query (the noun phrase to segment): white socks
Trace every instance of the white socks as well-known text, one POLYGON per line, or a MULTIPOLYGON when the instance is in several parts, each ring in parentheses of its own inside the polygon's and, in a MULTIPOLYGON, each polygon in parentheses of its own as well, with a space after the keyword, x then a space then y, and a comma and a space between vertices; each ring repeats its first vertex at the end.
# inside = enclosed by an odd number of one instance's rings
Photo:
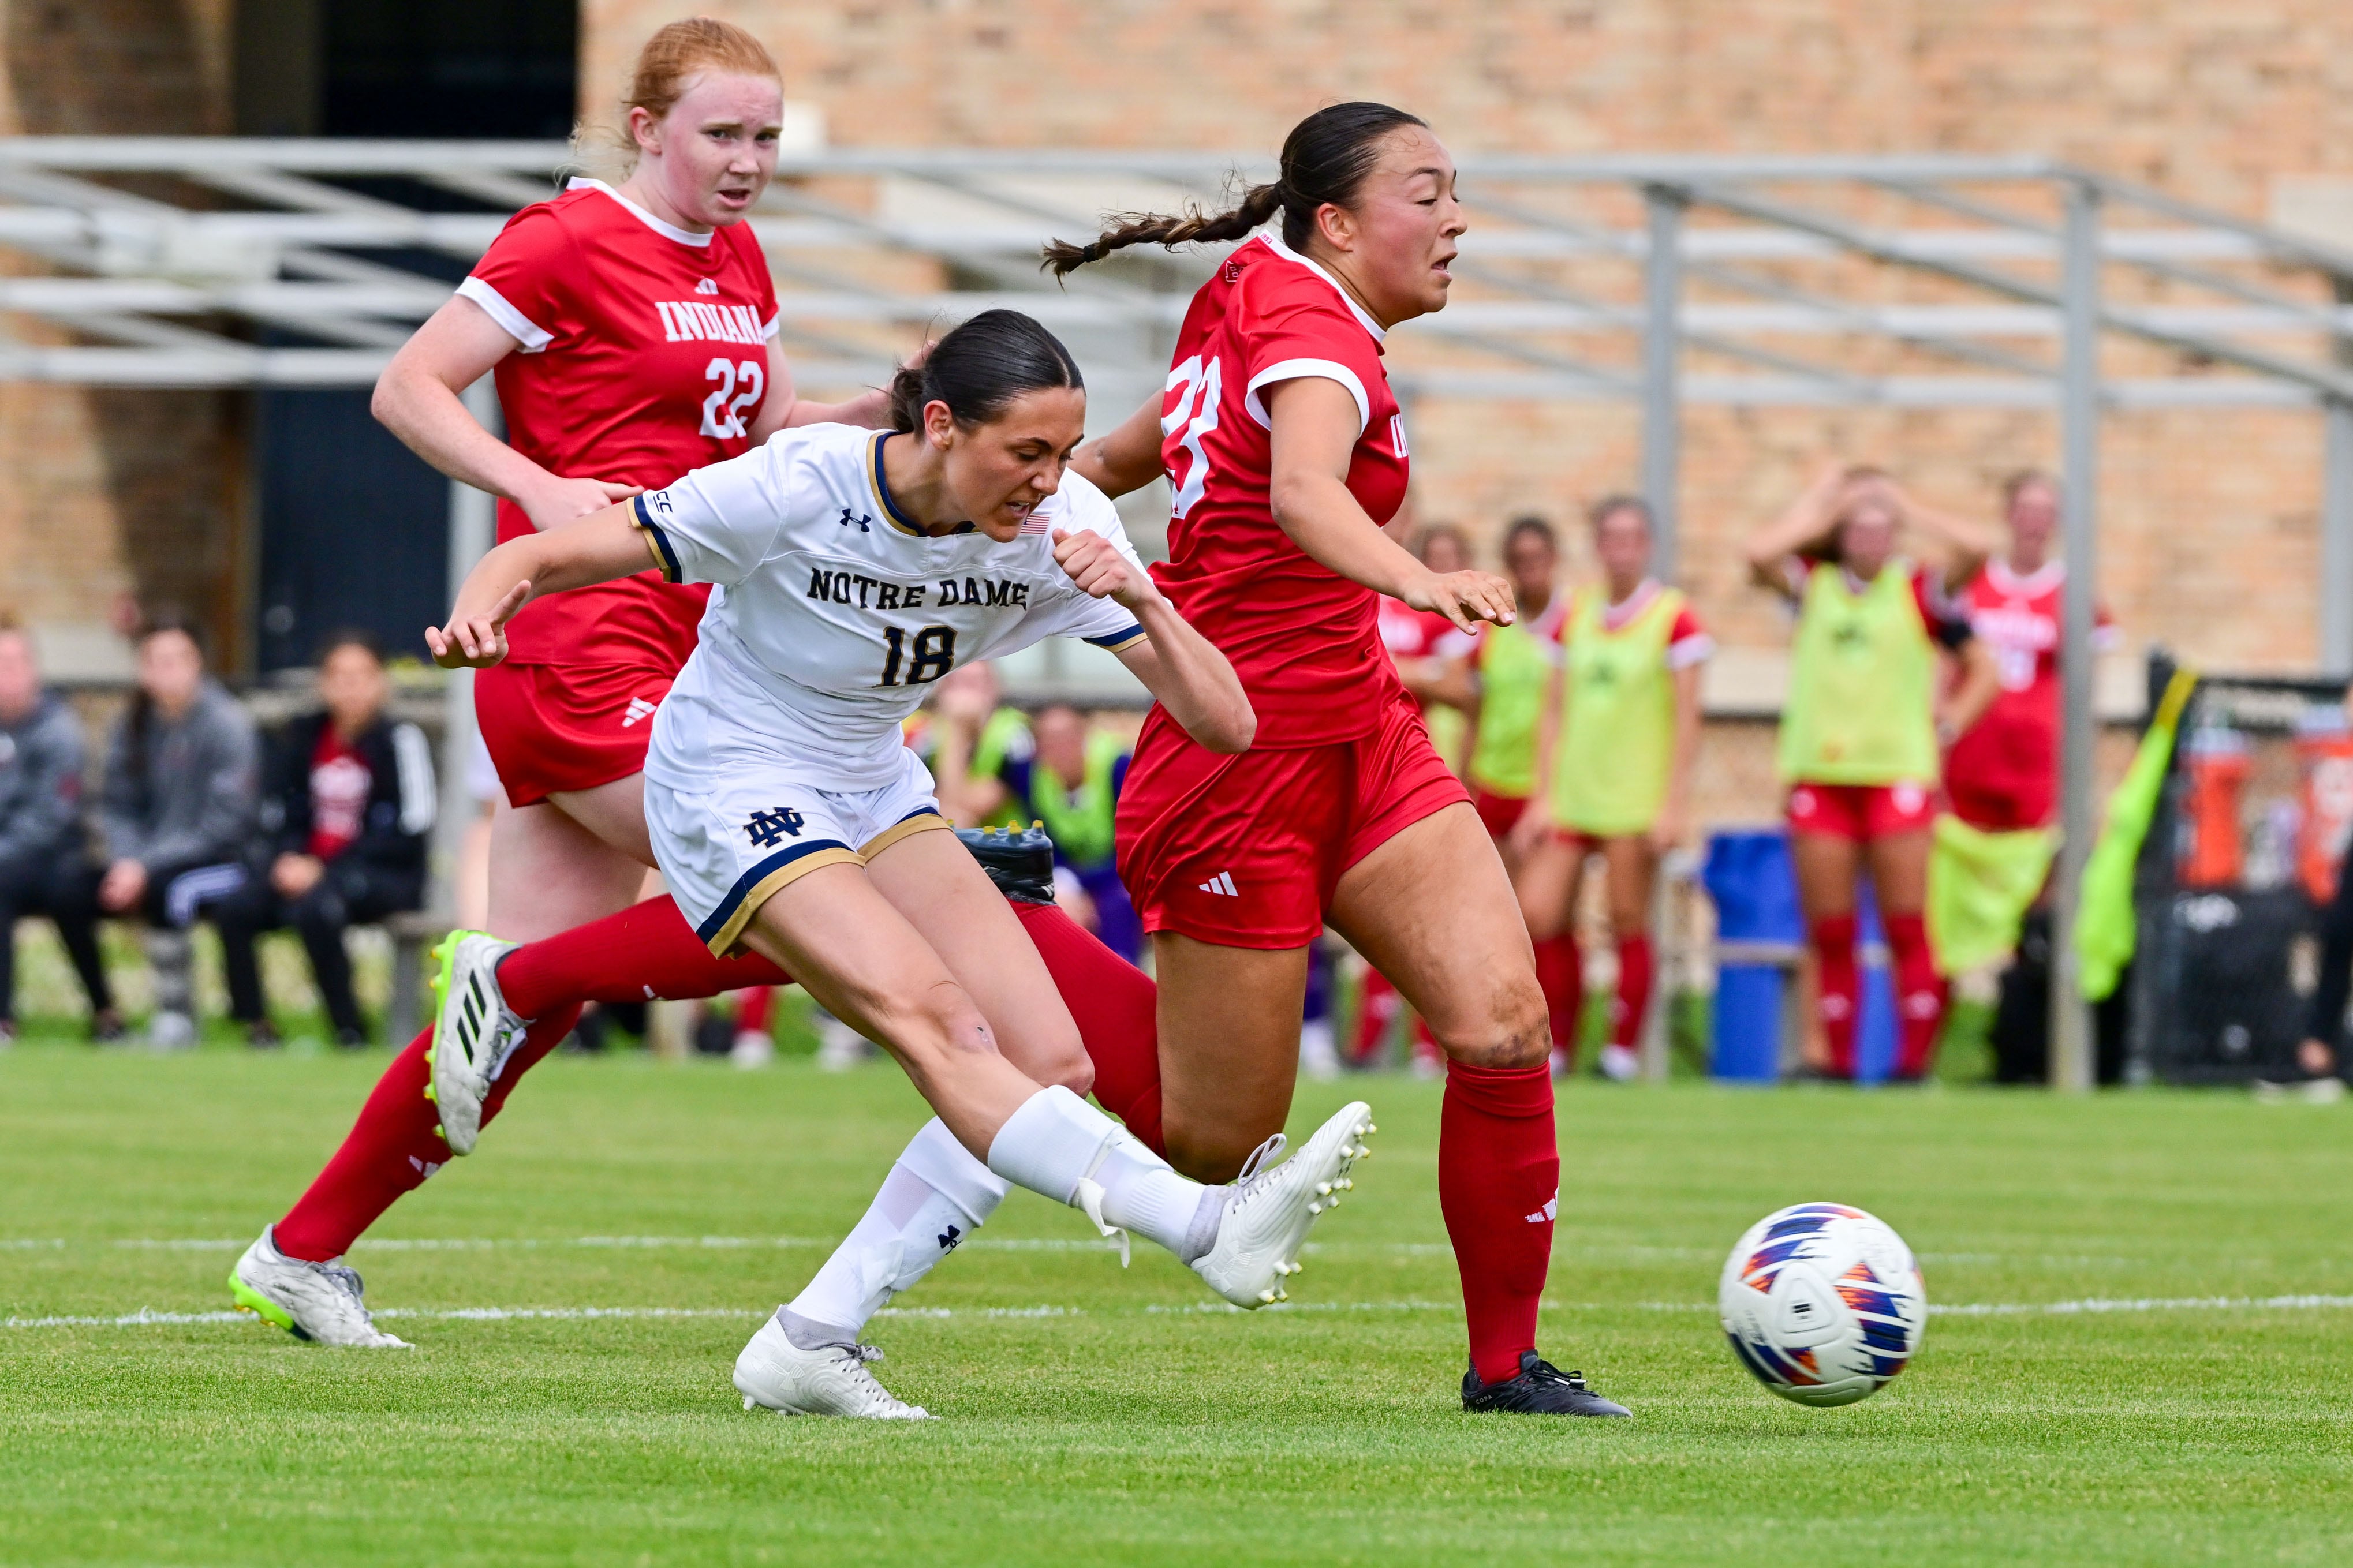
POLYGON ((1065 1088, 1055 1085, 1031 1097, 1007 1121, 990 1147, 988 1167, 997 1174, 1059 1202, 1081 1208, 1103 1227, 1134 1231, 1190 1262, 1199 1252, 1187 1245, 1205 1205, 1222 1207, 1223 1192, 1185 1179, 1116 1122, 1065 1088))
POLYGON ((898 1158, 869 1210, 802 1292, 778 1314, 788 1339, 804 1350, 855 1339, 868 1321, 897 1293, 910 1288, 989 1217, 1007 1192, 1006 1184, 971 1155, 935 1117, 922 1129, 898 1158))

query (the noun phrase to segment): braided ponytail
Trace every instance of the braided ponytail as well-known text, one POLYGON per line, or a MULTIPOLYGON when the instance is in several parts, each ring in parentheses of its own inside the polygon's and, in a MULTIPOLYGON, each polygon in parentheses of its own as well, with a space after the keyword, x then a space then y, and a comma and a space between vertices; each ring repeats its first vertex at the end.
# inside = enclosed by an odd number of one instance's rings
POLYGON ((1212 216, 1191 205, 1179 215, 1115 214, 1113 225, 1089 243, 1053 241, 1043 247, 1041 267, 1060 279, 1079 268, 1132 245, 1149 243, 1167 247, 1241 238, 1282 213, 1284 242, 1296 250, 1304 247, 1314 230, 1315 212, 1326 204, 1347 206, 1378 159, 1383 140, 1400 128, 1427 126, 1419 117, 1387 105, 1351 101, 1320 110, 1297 124, 1283 142, 1277 182, 1249 187, 1237 207, 1212 216))

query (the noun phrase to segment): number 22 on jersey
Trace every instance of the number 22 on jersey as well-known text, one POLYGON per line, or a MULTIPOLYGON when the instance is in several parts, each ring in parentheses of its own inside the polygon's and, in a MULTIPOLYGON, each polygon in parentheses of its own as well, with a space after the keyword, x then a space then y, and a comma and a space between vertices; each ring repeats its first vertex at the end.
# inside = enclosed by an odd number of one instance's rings
POLYGON ((702 418, 699 432, 702 436, 722 438, 742 437, 747 436, 746 411, 757 404, 765 392, 765 367, 760 361, 747 359, 737 363, 716 357, 706 366, 705 380, 721 384, 702 403, 702 418))

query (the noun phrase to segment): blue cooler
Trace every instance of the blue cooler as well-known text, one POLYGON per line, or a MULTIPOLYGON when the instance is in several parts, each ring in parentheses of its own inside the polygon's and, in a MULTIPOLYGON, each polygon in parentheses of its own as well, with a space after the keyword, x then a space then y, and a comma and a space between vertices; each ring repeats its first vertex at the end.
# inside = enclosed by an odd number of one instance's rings
MULTIPOLYGON (((1700 879, 1716 907, 1718 937, 1725 940, 1798 942, 1805 941, 1786 832, 1775 829, 1711 834, 1700 879)), ((1711 1071, 1720 1080, 1769 1083, 1778 1081, 1786 973, 1775 965, 1726 964, 1720 968, 1712 1019, 1711 1071)), ((1857 1039, 1857 1080, 1879 1082, 1891 1075, 1896 1053, 1896 1016, 1892 975, 1883 964, 1864 970, 1857 1039)), ((1883 941, 1868 879, 1860 890, 1861 942, 1873 944, 1883 941)))

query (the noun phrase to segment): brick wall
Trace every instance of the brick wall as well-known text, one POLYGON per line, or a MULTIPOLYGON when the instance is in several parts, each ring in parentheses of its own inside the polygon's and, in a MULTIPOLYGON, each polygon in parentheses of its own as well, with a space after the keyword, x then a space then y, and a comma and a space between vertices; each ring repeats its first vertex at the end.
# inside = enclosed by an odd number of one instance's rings
MULTIPOLYGON (((242 575, 245 542, 243 394, 0 385, 0 556, 9 563, 0 604, 34 625, 53 668, 76 677, 127 671, 127 654, 111 629, 129 605, 173 605, 206 621, 219 661, 235 668, 245 656, 242 575)), ((0 132, 44 134, 210 133, 227 129, 228 0, 0 0, 0 132)), ((66 342, 66 335, 19 317, 10 328, 34 341, 66 342)))
MULTIPOLYGON (((2254 218, 2268 216, 2274 179, 2353 174, 2353 7, 2337 0, 2247 0, 2198 5, 2142 0, 1375 0, 1167 5, 1137 0, 933 0, 932 4, 733 0, 702 7, 754 27, 779 55, 790 96, 818 104, 836 144, 1158 146, 1270 153, 1299 115, 1339 97, 1378 97, 1421 111, 1456 148, 1501 151, 2033 152, 2073 159, 2254 218)), ((2302 414, 2113 415, 2105 436, 2102 584, 2134 651, 2157 639, 2218 666, 2299 668, 2315 658, 2318 422, 2302 414)), ((1684 577, 1730 648, 1778 649, 1787 639, 1780 612, 1745 583, 1731 547, 1832 453, 1885 463, 1936 503, 1991 514, 2001 475, 2056 459, 2054 422, 2021 413, 1913 414, 1699 408, 1686 428, 1684 577)), ((1640 448, 1633 413, 1625 407, 1426 400, 1414 409, 1417 512, 1486 530, 1530 507, 1563 517, 1601 490, 1631 487, 1640 448)), ((607 113, 645 35, 689 8, 667 0, 590 0, 584 16, 584 111, 607 113)), ((2110 368, 2148 370, 2148 354, 2114 349, 2110 368)), ((1407 327, 1396 339, 1400 363, 1428 355, 1407 327)), ((1915 286, 1906 299, 1966 298, 1915 286)), ((1848 272, 1831 286, 1882 288, 1848 272)))

